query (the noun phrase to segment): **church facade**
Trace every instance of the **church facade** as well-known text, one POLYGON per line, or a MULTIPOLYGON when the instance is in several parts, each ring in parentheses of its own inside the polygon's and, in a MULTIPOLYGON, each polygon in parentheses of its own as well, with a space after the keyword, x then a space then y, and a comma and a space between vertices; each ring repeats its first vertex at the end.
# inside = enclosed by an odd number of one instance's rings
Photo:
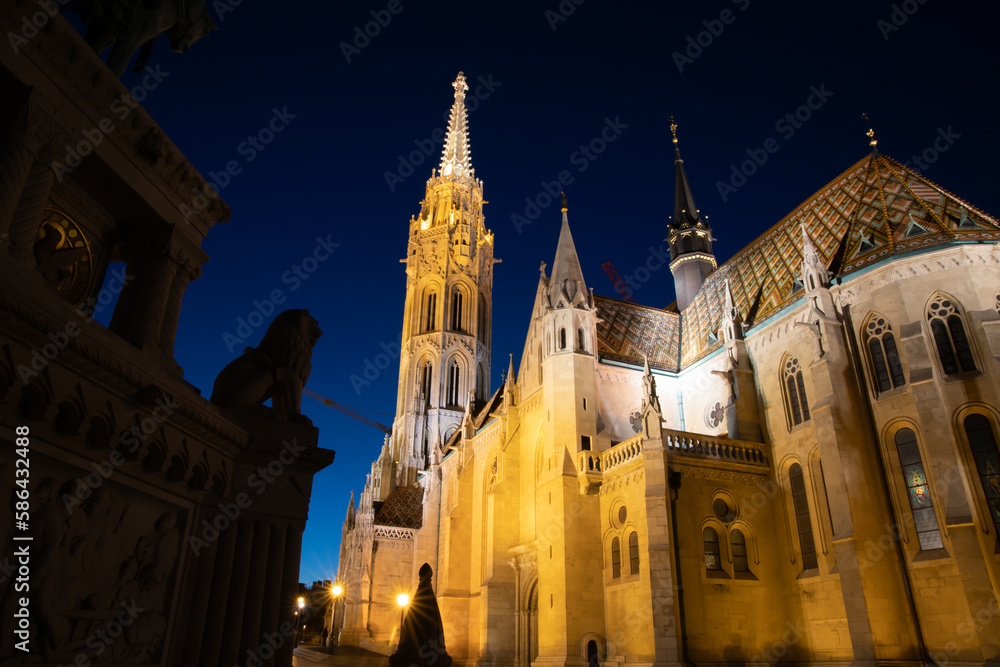
MULTIPOLYGON (((345 593, 331 624, 340 642, 391 652, 399 629, 398 593, 411 591, 422 563, 432 565, 448 653, 460 664, 514 666, 820 663, 981 664, 1000 660, 1000 363, 1000 222, 879 152, 876 147, 729 260, 718 266, 711 247, 712 230, 696 206, 676 144, 676 203, 668 232, 678 303, 665 310, 594 295, 587 287, 563 203, 562 228, 550 272, 543 263, 519 367, 511 361, 501 388, 489 392, 493 235, 483 224, 481 184, 471 167, 462 78, 459 74, 441 168, 432 175, 419 214, 410 221, 406 269, 407 285, 396 421, 356 503, 352 496, 344 524, 338 576, 345 593)), ((427 665, 439 647, 426 646, 427 665)))

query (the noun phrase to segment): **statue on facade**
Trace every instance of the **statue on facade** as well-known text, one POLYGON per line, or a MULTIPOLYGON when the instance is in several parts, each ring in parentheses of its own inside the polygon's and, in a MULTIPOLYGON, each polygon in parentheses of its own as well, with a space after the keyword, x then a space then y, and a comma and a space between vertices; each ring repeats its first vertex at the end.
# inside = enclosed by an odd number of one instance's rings
POLYGON ((451 667, 452 661, 446 650, 442 620, 435 595, 431 583, 433 572, 430 564, 424 563, 419 570, 419 581, 417 589, 407 609, 400 633, 400 641, 397 651, 389 659, 389 667, 451 667))
POLYGON ((243 355, 229 363, 219 374, 215 381, 210 401, 218 406, 228 408, 250 408, 261 405, 270 398, 278 419, 288 420, 300 415, 301 395, 310 374, 312 349, 322 333, 317 321, 306 310, 294 309, 281 312, 271 324, 258 347, 245 349, 243 355))
POLYGON ((209 13, 204 0, 146 0, 142 2, 131 2, 127 0, 75 0, 73 7, 78 13, 81 21, 87 28, 85 40, 99 54, 109 47, 108 66, 116 76, 122 76, 135 51, 141 49, 134 71, 140 71, 146 67, 155 40, 162 33, 167 33, 172 50, 179 53, 186 52, 195 41, 217 29, 209 13))

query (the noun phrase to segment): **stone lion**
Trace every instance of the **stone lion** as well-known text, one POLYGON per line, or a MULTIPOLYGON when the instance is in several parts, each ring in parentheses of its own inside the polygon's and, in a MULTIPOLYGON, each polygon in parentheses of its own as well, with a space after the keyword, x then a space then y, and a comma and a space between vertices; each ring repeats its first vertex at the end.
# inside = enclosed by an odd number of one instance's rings
POLYGON ((210 401, 218 406, 228 408, 247 408, 262 405, 269 397, 277 417, 286 420, 301 414, 300 408, 302 391, 310 374, 312 349, 322 333, 317 321, 309 315, 308 310, 295 309, 282 312, 272 322, 258 348, 245 347, 243 355, 229 363, 217 376, 210 401))

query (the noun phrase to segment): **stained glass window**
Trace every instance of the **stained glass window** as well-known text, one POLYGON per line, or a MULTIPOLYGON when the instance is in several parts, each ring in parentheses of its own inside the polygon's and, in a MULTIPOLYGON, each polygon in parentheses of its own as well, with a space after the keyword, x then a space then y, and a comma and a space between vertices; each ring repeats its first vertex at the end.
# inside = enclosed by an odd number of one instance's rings
POLYGON ((746 540, 744 534, 739 529, 734 529, 730 534, 733 562, 733 568, 735 572, 749 572, 748 564, 746 540))
POLYGON ((927 313, 935 343, 945 374, 953 374, 962 371, 973 371, 977 370, 971 347, 957 306, 952 299, 943 295, 936 295, 930 302, 927 313))
POLYGON ((864 332, 867 339, 866 343, 870 354, 875 384, 877 392, 883 392, 906 384, 891 326, 883 316, 874 313, 868 320, 864 332))
POLYGON ((896 432, 895 439, 916 531, 921 550, 937 549, 944 548, 927 481, 915 434, 911 429, 905 428, 896 432))
POLYGON ((806 395, 803 374, 798 359, 794 357, 788 357, 785 362, 783 373, 791 426, 795 426, 810 419, 810 415, 806 395))
POLYGON ((964 424, 990 515, 998 534, 1000 534, 1000 454, 992 427, 989 421, 985 416, 978 414, 972 414, 965 419, 964 424))
POLYGON ((796 463, 789 468, 789 480, 792 493, 797 528, 802 556, 803 569, 816 569, 818 565, 815 545, 802 469, 800 465, 796 463))
POLYGON ((706 527, 703 532, 703 536, 705 551, 705 564, 706 570, 713 571, 721 570, 720 548, 717 531, 710 527, 706 527))

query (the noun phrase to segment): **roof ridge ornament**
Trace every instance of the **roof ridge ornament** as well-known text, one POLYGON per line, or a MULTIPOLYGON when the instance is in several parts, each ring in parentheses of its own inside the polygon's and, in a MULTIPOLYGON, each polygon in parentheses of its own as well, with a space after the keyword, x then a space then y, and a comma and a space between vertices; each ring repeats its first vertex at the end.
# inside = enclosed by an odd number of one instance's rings
POLYGON ((871 125, 870 120, 867 114, 863 112, 862 116, 866 123, 867 128, 866 135, 869 139, 869 144, 873 152, 878 153, 877 145, 878 143, 877 139, 875 139, 875 133, 871 125))

